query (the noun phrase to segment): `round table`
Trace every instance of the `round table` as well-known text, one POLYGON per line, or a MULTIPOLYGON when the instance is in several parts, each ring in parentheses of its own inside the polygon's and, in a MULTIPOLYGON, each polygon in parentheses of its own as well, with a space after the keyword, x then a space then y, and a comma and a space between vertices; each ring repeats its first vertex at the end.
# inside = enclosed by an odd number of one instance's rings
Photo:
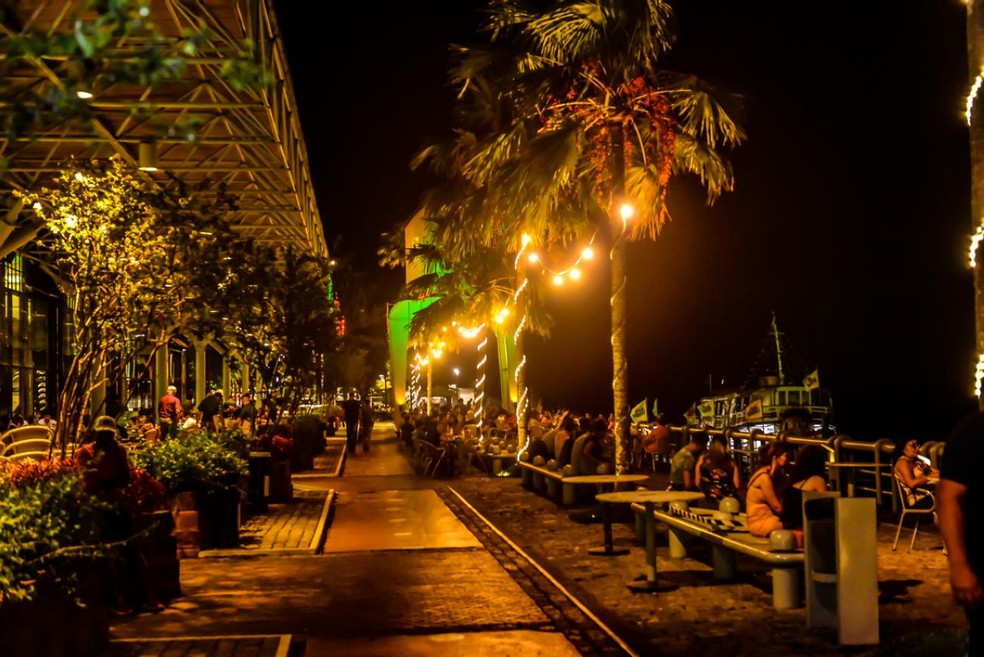
MULTIPOLYGON (((600 486, 604 486, 611 485, 613 489, 617 488, 619 484, 634 484, 649 480, 649 475, 639 474, 613 474, 576 475, 563 478, 564 484, 596 484, 600 486)), ((577 520, 574 515, 580 515, 581 512, 568 514, 571 519, 577 520)), ((610 529, 610 517, 606 517, 604 520, 610 529)), ((602 513, 605 514, 607 506, 602 505, 602 513)), ((626 552, 619 552, 620 555, 626 552)))
MULTIPOLYGON (((640 581, 633 581, 627 585, 631 590, 652 593, 673 590, 675 586, 658 584, 656 577, 655 521, 653 515, 655 504, 665 504, 676 501, 690 502, 705 498, 704 493, 693 491, 672 491, 636 490, 634 491, 619 491, 597 494, 596 499, 603 504, 603 509, 609 509, 612 504, 624 504, 641 503, 645 505, 646 565, 645 577, 640 581)), ((605 513, 606 523, 605 548, 592 554, 605 554, 604 549, 612 549, 611 540, 610 511, 605 513)))

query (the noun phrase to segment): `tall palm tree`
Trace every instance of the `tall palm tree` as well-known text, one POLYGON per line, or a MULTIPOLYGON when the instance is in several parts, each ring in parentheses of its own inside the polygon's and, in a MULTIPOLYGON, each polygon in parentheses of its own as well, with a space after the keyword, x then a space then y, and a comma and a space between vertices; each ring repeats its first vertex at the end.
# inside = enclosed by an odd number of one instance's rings
POLYGON ((669 217, 666 197, 673 174, 695 173, 705 188, 709 203, 733 187, 733 175, 721 151, 744 140, 744 132, 701 80, 658 67, 672 43, 670 6, 662 0, 600 0, 592 3, 562 0, 541 11, 542 3, 525 0, 498 0, 489 10, 490 47, 462 48, 457 73, 463 94, 489 86, 508 109, 500 114, 508 118, 496 135, 486 139, 487 148, 470 163, 472 170, 481 172, 493 207, 506 235, 523 229, 534 235, 561 236, 584 230, 586 222, 595 227, 602 243, 610 247, 611 277, 611 337, 613 364, 613 397, 616 425, 616 471, 626 471, 630 449, 627 359, 625 351, 625 240, 656 237, 669 217), (635 209, 631 225, 620 212, 627 202, 635 209))

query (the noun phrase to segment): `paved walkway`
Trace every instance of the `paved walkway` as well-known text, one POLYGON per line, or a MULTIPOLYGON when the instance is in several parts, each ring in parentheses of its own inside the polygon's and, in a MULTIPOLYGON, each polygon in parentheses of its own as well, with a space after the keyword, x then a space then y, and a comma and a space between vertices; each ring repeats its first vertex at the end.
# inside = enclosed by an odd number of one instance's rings
POLYGON ((245 525, 252 541, 241 549, 201 553, 209 557, 181 561, 182 595, 159 614, 144 614, 114 622, 111 657, 217 656, 230 657, 320 657, 330 655, 469 655, 575 655, 580 654, 467 527, 463 525, 433 489, 443 483, 418 477, 398 448, 390 423, 378 423, 371 452, 347 456, 337 478, 337 459, 318 458, 315 472, 294 479, 297 501, 291 505, 270 505, 270 512, 256 517, 245 525), (322 527, 323 548, 303 539, 318 527, 322 527))
MULTIPOLYGON (((112 657, 216 656, 241 657, 325 657, 329 655, 479 657, 487 655, 633 655, 685 657, 713 652, 731 656, 784 655, 843 655, 875 657, 899 654, 956 657, 962 617, 949 600, 945 561, 934 528, 921 529, 915 551, 890 551, 894 522, 880 523, 878 543, 881 646, 840 648, 833 632, 806 629, 805 610, 774 611, 765 570, 752 564, 735 583, 714 582, 706 561, 667 559, 665 535, 658 544, 660 577, 680 586, 676 591, 655 596, 630 593, 624 584, 640 574, 644 557, 629 525, 615 523, 615 542, 630 553, 615 559, 590 556, 586 550, 601 543, 601 526, 572 522, 568 510, 522 488, 518 479, 490 477, 481 473, 454 479, 427 479, 416 476, 390 436, 393 426, 379 422, 371 453, 342 454, 318 457, 315 471, 294 478, 297 503, 251 520, 247 526, 255 541, 241 549, 181 562, 182 595, 160 614, 144 614, 114 622, 112 657), (589 622, 592 615, 628 642, 619 646, 589 622), (482 523, 472 508, 491 520, 495 527, 482 523), (526 553, 543 566, 539 569, 521 556, 526 553), (287 546, 293 531, 298 542, 287 546)), ((662 485, 657 474, 649 487, 662 485)))

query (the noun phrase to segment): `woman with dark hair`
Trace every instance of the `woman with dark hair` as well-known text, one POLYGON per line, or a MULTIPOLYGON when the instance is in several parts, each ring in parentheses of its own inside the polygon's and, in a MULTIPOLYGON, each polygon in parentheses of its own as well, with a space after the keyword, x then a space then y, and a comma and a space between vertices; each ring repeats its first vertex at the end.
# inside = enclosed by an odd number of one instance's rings
POLYGON ((759 451, 759 469, 755 471, 749 480, 746 496, 746 508, 749 531, 753 536, 766 537, 774 530, 784 528, 780 516, 783 510, 783 505, 777 493, 774 476, 784 468, 788 456, 785 445, 777 443, 764 443, 759 451))
MULTIPOLYGON (((782 497, 782 511, 780 516, 784 529, 802 530, 804 521, 802 510, 803 492, 824 492, 828 490, 825 463, 827 459, 827 452, 821 445, 812 444, 805 446, 798 450, 789 484, 783 492, 782 497)), ((801 543, 801 534, 796 538, 801 543)))
POLYGON ((901 484, 909 506, 917 505, 924 500, 930 500, 925 489, 927 485, 931 485, 939 475, 938 470, 932 467, 929 460, 919 454, 919 441, 915 439, 902 439, 896 442, 895 455, 894 476, 901 484))
POLYGON ((698 458, 695 470, 695 486, 704 493, 706 500, 716 508, 721 499, 727 497, 736 497, 741 484, 740 470, 732 457, 728 452, 725 443, 716 435, 711 441, 707 451, 698 458))

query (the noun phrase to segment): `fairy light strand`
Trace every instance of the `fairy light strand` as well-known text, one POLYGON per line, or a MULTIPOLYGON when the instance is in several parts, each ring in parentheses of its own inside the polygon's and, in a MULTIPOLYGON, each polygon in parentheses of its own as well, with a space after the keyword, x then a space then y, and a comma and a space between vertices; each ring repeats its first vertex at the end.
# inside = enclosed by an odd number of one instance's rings
POLYGON ((976 367, 975 374, 975 396, 980 397, 982 392, 982 380, 984 380, 984 354, 980 354, 976 367))
POLYGON ((977 254, 978 248, 982 240, 984 240, 984 222, 977 229, 974 235, 971 236, 971 241, 969 249, 969 263, 971 268, 976 268, 977 260, 977 254))
POLYGON ((984 81, 984 71, 976 77, 966 100, 965 113, 966 122, 968 126, 972 126, 973 109, 977 96, 984 81))

